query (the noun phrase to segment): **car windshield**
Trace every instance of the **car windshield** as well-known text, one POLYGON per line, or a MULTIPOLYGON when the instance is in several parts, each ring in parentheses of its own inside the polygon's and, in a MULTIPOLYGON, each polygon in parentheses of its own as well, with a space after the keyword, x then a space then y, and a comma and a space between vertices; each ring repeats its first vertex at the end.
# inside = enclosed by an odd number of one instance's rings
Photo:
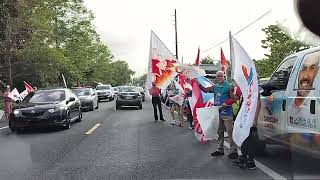
POLYGON ((110 86, 97 86, 96 90, 110 90, 110 86))
POLYGON ((136 92, 137 90, 137 88, 133 86, 126 86, 128 87, 124 87, 120 88, 120 91, 118 92, 136 92))
POLYGON ((29 94, 24 100, 25 102, 36 103, 45 103, 60 102, 66 99, 66 95, 64 90, 39 90, 41 91, 36 91, 29 94))
POLYGON ((73 90, 76 95, 79 96, 89 96, 90 94, 90 90, 88 89, 75 89, 73 90))

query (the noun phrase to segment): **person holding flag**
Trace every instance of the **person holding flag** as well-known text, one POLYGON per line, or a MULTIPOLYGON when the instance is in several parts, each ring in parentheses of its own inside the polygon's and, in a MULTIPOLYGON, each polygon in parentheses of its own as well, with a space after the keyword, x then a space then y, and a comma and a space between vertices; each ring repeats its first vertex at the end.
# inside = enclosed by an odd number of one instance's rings
MULTIPOLYGON (((237 160, 233 162, 234 165, 239 167, 241 168, 256 169, 255 160, 254 162, 254 157, 258 150, 260 145, 257 128, 256 126, 257 126, 258 117, 261 105, 260 100, 260 96, 258 96, 258 100, 257 109, 252 127, 251 126, 249 135, 242 144, 241 147, 241 151, 242 155, 237 160)), ((232 98, 235 103, 236 101, 240 101, 240 107, 243 102, 243 99, 241 91, 239 86, 236 86, 233 97, 232 98)))
POLYGON ((224 72, 220 70, 221 71, 217 71, 216 76, 217 83, 212 86, 206 88, 204 87, 199 83, 199 85, 200 89, 204 92, 209 92, 214 93, 214 105, 220 107, 219 112, 219 125, 217 135, 218 133, 218 146, 216 151, 212 153, 211 152, 211 156, 223 156, 224 154, 224 130, 226 129, 229 138, 230 144, 231 153, 227 156, 231 159, 237 159, 238 157, 237 148, 232 138, 233 128, 233 124, 232 105, 233 101, 231 97, 231 93, 233 93, 233 88, 224 78, 224 72))
POLYGON ((156 123, 158 121, 158 117, 157 108, 158 106, 160 116, 160 120, 165 121, 163 117, 162 110, 161 102, 160 97, 161 90, 157 87, 155 83, 153 81, 152 86, 149 90, 149 93, 152 97, 152 103, 154 111, 154 118, 156 123))
POLYGON ((12 100, 9 96, 10 92, 10 86, 7 86, 2 96, 3 96, 4 107, 5 117, 8 122, 9 120, 9 116, 12 110, 12 100))

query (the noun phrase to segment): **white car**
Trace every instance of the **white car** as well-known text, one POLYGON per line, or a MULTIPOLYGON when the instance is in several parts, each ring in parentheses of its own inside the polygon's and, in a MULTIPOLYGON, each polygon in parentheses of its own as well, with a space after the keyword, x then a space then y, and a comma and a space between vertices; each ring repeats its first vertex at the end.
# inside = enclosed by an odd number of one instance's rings
POLYGON ((111 85, 98 85, 96 88, 97 93, 98 97, 98 99, 99 101, 107 99, 110 101, 114 100, 114 95, 111 85))

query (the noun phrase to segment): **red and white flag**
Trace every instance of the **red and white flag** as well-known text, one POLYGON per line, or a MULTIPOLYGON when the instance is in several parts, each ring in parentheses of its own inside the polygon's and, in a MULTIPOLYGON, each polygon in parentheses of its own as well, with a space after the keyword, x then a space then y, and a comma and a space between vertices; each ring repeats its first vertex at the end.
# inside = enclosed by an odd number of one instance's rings
POLYGON ((221 69, 224 73, 225 74, 226 74, 228 67, 228 63, 224 55, 222 48, 221 47, 221 51, 220 66, 220 71, 221 69))
POLYGON ((192 97, 189 101, 193 117, 194 131, 196 137, 200 142, 205 143, 206 141, 205 137, 204 139, 204 134, 202 130, 201 126, 198 120, 197 112, 197 108, 200 108, 205 106, 205 105, 202 101, 201 89, 200 89, 198 84, 196 80, 194 79, 191 80, 192 88, 192 97))
POLYGON ((20 93, 20 96, 23 100, 29 93, 27 89, 25 90, 24 91, 20 93))
POLYGON ((23 81, 24 85, 26 89, 29 93, 32 92, 33 92, 33 90, 32 86, 30 86, 27 82, 23 81))
POLYGON ((153 81, 155 83, 157 87, 161 89, 165 89, 171 82, 177 74, 176 69, 177 61, 175 57, 171 52, 163 43, 153 31, 152 32, 151 30, 149 59, 148 66, 147 80, 145 88, 150 89, 153 81))

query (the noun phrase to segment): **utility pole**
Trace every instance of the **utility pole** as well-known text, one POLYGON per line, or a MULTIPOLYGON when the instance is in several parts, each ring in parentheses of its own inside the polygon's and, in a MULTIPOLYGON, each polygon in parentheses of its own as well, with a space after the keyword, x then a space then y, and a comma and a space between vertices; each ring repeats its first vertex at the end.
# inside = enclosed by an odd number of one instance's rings
POLYGON ((176 50, 176 58, 178 61, 178 46, 177 31, 177 21, 176 8, 175 10, 175 15, 174 13, 175 19, 175 36, 176 50))

